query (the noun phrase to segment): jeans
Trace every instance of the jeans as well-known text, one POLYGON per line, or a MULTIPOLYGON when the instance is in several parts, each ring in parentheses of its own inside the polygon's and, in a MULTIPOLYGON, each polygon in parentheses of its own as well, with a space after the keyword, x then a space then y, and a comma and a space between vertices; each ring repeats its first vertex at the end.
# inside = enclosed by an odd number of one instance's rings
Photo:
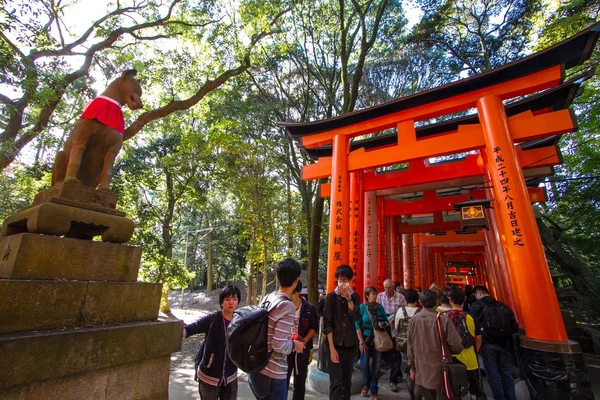
POLYGON ((305 386, 307 377, 308 361, 308 357, 305 358, 303 354, 299 354, 293 351, 287 358, 288 369, 287 376, 287 386, 289 391, 289 384, 292 372, 294 373, 294 388, 292 400, 304 400, 305 396, 305 386))
POLYGON ((384 357, 388 363, 391 367, 389 383, 398 383, 402 378, 402 372, 401 368, 402 362, 402 353, 393 349, 386 353, 384 357))
POLYGON ((354 370, 354 366, 358 349, 355 347, 344 348, 336 347, 339 358, 339 362, 334 364, 328 354, 329 360, 330 396, 329 395, 330 400, 349 400, 351 396, 352 374, 354 370))
POLYGON ((510 352, 495 344, 484 344, 479 351, 482 358, 486 374, 495 400, 516 400, 515 387, 512 373, 511 356, 510 352))
POLYGON ((256 371, 248 376, 248 381, 252 391, 257 400, 287 400, 287 383, 286 379, 273 379, 256 371))
POLYGON ((238 380, 236 379, 225 386, 213 386, 206 383, 199 379, 199 392, 201 400, 214 400, 218 399, 225 400, 234 400, 237 398, 238 386, 238 380))
POLYGON ((378 384, 380 373, 382 357, 382 353, 375 349, 374 344, 366 348, 365 352, 360 354, 360 365, 365 387, 369 387, 371 396, 378 396, 378 384))

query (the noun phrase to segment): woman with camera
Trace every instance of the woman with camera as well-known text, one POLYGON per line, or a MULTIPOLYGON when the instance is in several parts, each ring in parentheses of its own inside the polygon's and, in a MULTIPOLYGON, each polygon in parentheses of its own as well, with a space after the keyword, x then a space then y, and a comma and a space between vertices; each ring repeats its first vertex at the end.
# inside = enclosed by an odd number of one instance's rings
POLYGON ((364 386, 361 393, 364 397, 368 397, 370 392, 371 400, 379 400, 378 395, 378 386, 382 357, 382 352, 378 351, 374 343, 375 334, 374 329, 380 331, 386 331, 389 327, 386 314, 382 305, 377 302, 377 289, 369 285, 365 290, 365 303, 360 305, 359 309, 360 315, 360 320, 355 323, 357 334, 359 339, 360 359, 360 364, 364 382, 364 386))

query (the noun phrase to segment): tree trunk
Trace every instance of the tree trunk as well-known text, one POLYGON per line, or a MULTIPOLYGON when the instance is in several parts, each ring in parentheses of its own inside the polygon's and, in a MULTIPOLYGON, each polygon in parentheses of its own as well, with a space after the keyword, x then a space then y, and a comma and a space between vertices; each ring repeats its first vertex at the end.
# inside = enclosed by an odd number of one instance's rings
POLYGON ((598 284, 597 279, 594 274, 583 260, 579 256, 575 250, 559 236, 560 234, 554 229, 547 227, 540 218, 536 218, 536 220, 546 254, 556 262, 561 268, 563 272, 567 274, 572 281, 576 290, 585 297, 589 298, 598 296, 597 291, 598 284))
POLYGON ((253 305, 254 303, 254 299, 255 297, 253 292, 254 286, 253 280, 254 276, 253 271, 253 264, 250 260, 249 265, 248 277, 247 286, 247 305, 253 305))
MULTIPOLYGON (((166 260, 171 260, 173 253, 173 236, 171 224, 173 218, 176 201, 174 193, 173 180, 172 174, 168 171, 164 170, 165 174, 168 200, 166 213, 162 222, 162 233, 164 256, 166 260)), ((163 283, 163 291, 160 308, 163 313, 169 313, 171 312, 168 301, 168 295, 169 285, 166 280, 166 276, 165 270, 168 266, 164 265, 162 267, 163 270, 161 279, 163 283)))
POLYGON ((170 313, 171 311, 170 307, 169 306, 168 295, 169 291, 169 287, 167 283, 163 283, 161 298, 160 307, 160 311, 166 314, 170 313))
MULTIPOLYGON (((293 232, 292 223, 293 219, 292 214, 293 210, 292 209, 291 181, 291 173, 289 167, 286 170, 286 191, 287 213, 287 225, 286 229, 287 233, 287 242, 286 257, 292 257, 293 242, 293 232)), ((286 159, 289 159, 289 146, 285 145, 286 155, 286 159)))
POLYGON ((309 301, 315 305, 317 305, 319 300, 318 283, 319 256, 320 250, 320 239, 322 227, 322 223, 324 203, 324 199, 319 195, 321 183, 325 182, 325 180, 320 180, 317 189, 313 209, 313 213, 311 218, 312 222, 309 241, 308 269, 307 274, 307 288, 309 301))
POLYGON ((267 246, 266 241, 263 246, 264 246, 264 252, 263 257, 264 255, 263 264, 263 276, 262 287, 261 294, 262 292, 261 298, 263 298, 266 296, 267 292, 268 269, 268 267, 267 246))
MULTIPOLYGON (((212 253, 212 234, 213 236, 212 230, 209 230, 207 234, 207 277, 206 288, 207 292, 213 291, 213 276, 212 253)), ((207 213, 205 213, 205 222, 206 220, 205 228, 209 229, 211 228, 209 219, 208 218, 207 213)))

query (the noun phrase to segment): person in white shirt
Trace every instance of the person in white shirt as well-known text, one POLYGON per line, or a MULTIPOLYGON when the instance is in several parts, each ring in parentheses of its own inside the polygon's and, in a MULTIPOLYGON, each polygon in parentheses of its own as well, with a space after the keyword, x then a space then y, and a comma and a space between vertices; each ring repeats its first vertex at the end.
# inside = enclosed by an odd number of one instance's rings
MULTIPOLYGON (((386 279, 384 282, 384 292, 378 293, 376 302, 382 305, 392 328, 392 338, 395 338, 394 317, 399 307, 407 305, 406 300, 403 295, 395 291, 395 283, 390 279, 386 279)), ((401 365, 402 361, 402 357, 401 353, 395 350, 395 343, 394 348, 383 355, 384 360, 391 365, 390 380, 390 389, 394 392, 398 392, 397 383, 402 377, 401 365)))

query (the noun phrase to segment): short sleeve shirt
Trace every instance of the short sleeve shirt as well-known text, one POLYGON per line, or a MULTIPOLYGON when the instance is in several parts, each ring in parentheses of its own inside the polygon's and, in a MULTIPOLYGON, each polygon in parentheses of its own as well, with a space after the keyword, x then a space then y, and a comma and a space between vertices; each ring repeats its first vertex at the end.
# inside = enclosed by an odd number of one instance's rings
MULTIPOLYGON (((471 347, 463 349, 462 352, 455 356, 460 362, 466 366, 467 370, 475 370, 479 368, 478 363, 477 356, 475 352, 475 346, 471 346, 471 347)), ((466 317, 466 322, 467 328, 473 337, 475 337, 475 331, 479 332, 481 330, 476 329, 476 325, 478 325, 471 315, 467 314, 466 317)))

